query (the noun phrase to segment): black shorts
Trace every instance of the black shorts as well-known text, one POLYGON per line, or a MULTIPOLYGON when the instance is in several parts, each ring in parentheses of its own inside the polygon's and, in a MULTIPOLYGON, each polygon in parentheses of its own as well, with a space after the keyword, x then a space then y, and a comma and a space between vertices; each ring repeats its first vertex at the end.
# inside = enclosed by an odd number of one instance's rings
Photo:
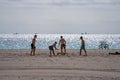
POLYGON ((61 44, 61 48, 65 48, 67 46, 65 44, 61 44))
POLYGON ((31 49, 35 49, 36 48, 34 44, 31 44, 31 49))
POLYGON ((49 46, 49 50, 54 50, 53 47, 54 46, 49 46))

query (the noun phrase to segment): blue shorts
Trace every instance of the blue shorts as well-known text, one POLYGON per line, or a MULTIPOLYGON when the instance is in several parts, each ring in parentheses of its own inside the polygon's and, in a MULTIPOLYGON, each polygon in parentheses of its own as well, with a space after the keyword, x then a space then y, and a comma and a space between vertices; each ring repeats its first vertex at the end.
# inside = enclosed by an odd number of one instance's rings
POLYGON ((82 44, 81 49, 85 49, 85 45, 83 45, 82 44))

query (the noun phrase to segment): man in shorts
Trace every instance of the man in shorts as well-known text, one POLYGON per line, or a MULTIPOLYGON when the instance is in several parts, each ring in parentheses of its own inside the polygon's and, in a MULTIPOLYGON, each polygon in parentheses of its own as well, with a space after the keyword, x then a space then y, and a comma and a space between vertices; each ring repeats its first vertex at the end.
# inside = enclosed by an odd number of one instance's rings
POLYGON ((62 37, 64 36, 59 37, 62 39, 59 40, 59 44, 61 49, 61 54, 63 54, 63 48, 64 50, 64 54, 66 54, 66 42, 64 38, 62 37))
POLYGON ((84 57, 85 56, 87 56, 87 53, 85 47, 85 42, 82 36, 80 38, 81 42, 80 55, 81 57, 81 53, 83 49, 85 53, 84 57))
POLYGON ((57 42, 56 42, 54 43, 53 44, 49 46, 50 54, 49 56, 51 57, 53 52, 54 57, 55 55, 54 48, 57 50, 56 46, 57 42), (52 52, 52 53, 51 54, 51 52, 52 52))
POLYGON ((30 55, 32 56, 36 56, 35 55, 36 46, 35 46, 37 35, 35 34, 33 39, 32 40, 31 47, 31 51, 30 55))

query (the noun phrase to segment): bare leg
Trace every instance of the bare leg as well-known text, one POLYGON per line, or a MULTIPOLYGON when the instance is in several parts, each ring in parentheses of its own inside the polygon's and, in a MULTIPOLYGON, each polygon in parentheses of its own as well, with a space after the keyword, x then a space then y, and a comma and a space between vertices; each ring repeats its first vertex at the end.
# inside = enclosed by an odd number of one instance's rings
POLYGON ((82 49, 80 49, 80 54, 79 55, 81 56, 82 49))
MULTIPOLYGON (((64 47, 64 51, 66 55, 66 47, 64 47)), ((67 55, 68 57, 68 54, 67 55)))
POLYGON ((66 53, 66 48, 64 48, 64 52, 66 53))
POLYGON ((53 55, 55 56, 54 49, 53 51, 53 55))
POLYGON ((36 49, 33 49, 33 56, 35 56, 35 53, 36 49))
POLYGON ((52 56, 51 51, 50 49, 50 56, 49 54, 50 58, 52 56))
POLYGON ((65 49, 65 53, 68 57, 68 53, 66 51, 66 47, 65 49))
POLYGON ((61 54, 63 54, 63 48, 61 46, 61 54))
POLYGON ((85 49, 84 48, 85 56, 87 56, 87 53, 85 49))
POLYGON ((31 56, 32 56, 33 49, 31 49, 30 57, 31 56))

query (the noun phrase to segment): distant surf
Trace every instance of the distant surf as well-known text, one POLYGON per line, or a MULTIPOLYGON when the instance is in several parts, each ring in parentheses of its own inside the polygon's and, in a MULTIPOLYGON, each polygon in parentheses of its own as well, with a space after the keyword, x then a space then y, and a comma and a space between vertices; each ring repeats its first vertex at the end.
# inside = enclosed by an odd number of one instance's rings
MULTIPOLYGON (((109 45, 109 49, 120 49, 120 34, 36 34, 38 35, 37 40, 37 41, 36 45, 37 49, 48 49, 48 46, 52 44, 52 43, 56 41, 59 42, 60 36, 63 36, 65 39, 67 43, 67 48, 70 49, 79 49, 81 45, 80 44, 80 36, 83 36, 86 42, 86 48, 89 49, 99 49, 99 47, 101 44, 105 44, 109 45)), ((34 35, 35 34, 0 34, 0 49, 30 49, 30 47, 31 41, 34 35)))

